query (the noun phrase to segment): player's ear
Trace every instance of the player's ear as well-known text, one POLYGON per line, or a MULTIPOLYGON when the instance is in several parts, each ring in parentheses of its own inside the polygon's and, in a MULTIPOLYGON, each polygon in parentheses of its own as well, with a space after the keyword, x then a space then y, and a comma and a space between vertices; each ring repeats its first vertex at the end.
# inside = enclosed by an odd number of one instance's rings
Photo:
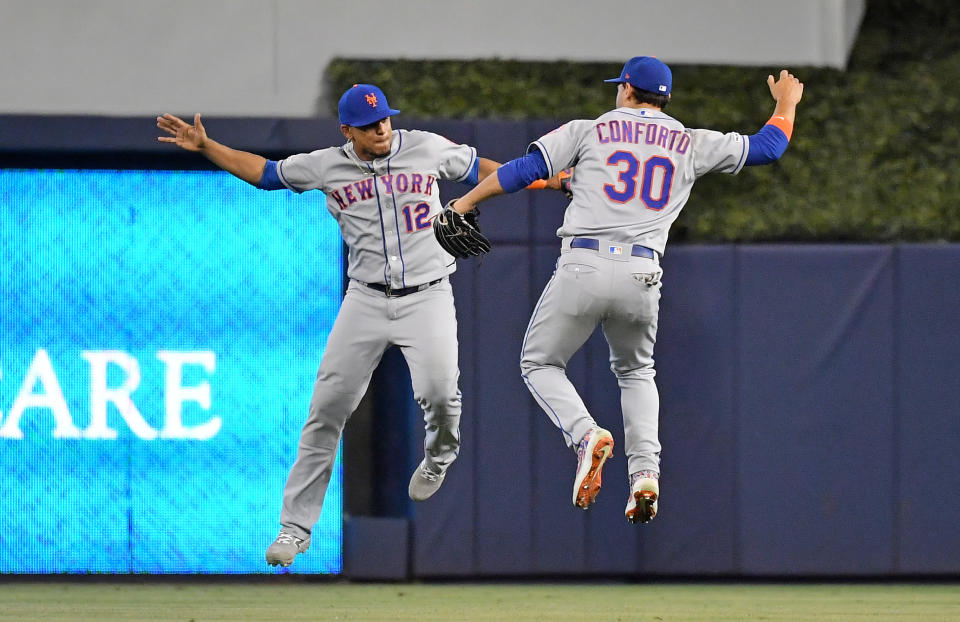
POLYGON ((351 127, 345 124, 341 124, 340 129, 345 138, 349 140, 352 140, 351 131, 350 133, 351 127))

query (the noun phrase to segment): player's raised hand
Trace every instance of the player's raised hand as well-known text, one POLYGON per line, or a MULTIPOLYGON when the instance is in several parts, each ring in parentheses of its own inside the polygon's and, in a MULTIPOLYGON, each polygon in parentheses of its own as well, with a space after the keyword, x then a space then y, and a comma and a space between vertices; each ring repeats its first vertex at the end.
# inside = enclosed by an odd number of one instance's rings
POLYGON ((189 151, 200 151, 206 146, 207 136, 201 121, 199 112, 194 116, 194 124, 192 125, 173 115, 167 114, 157 117, 157 127, 171 135, 158 137, 158 141, 163 142, 173 143, 180 147, 189 151))
POLYGON ((790 105, 794 105, 801 100, 803 92, 803 83, 786 69, 780 71, 779 79, 775 80, 773 75, 768 75, 767 81, 772 97, 779 103, 790 105))

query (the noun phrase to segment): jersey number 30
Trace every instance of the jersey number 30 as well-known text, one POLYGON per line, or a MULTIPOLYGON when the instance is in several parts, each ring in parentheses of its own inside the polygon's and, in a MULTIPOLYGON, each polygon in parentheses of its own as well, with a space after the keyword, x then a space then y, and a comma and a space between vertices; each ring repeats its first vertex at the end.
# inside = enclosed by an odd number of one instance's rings
POLYGON ((631 151, 616 151, 607 158, 606 165, 620 168, 617 184, 605 184, 603 190, 611 200, 620 203, 625 203, 637 197, 638 176, 640 176, 639 197, 648 209, 660 210, 668 204, 675 170, 673 162, 668 158, 661 156, 653 156, 644 162, 641 176, 641 163, 631 151))

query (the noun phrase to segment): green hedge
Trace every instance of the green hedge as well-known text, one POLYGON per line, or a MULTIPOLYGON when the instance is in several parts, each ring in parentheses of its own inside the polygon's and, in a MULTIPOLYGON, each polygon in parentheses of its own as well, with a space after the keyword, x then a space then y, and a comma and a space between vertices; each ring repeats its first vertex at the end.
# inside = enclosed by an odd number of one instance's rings
MULTIPOLYGON (((696 242, 759 241, 960 241, 960 179, 956 162, 960 132, 960 14, 951 3, 931 0, 871 0, 846 71, 807 67, 789 67, 806 84, 793 139, 785 156, 774 166, 747 168, 739 176, 711 175, 700 180, 670 235, 673 240, 696 242)), ((326 69, 326 92, 339 93, 356 81, 377 83, 411 117, 454 118, 541 118, 548 119, 593 118, 613 107, 615 91, 601 80, 619 73, 622 63, 536 63, 513 61, 380 61, 337 59, 326 69)), ((774 106, 764 79, 781 68, 675 65, 674 94, 668 112, 689 126, 752 133, 767 119, 774 106)))

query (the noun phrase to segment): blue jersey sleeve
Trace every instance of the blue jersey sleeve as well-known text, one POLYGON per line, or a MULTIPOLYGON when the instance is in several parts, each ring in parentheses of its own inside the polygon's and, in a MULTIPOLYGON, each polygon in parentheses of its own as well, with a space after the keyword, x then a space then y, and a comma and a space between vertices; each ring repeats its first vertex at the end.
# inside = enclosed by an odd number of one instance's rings
POLYGON ((749 136, 749 150, 745 164, 747 166, 770 164, 780 158, 785 151, 789 143, 787 135, 777 126, 768 123, 754 135, 749 136))
POLYGON ((501 166, 497 171, 500 184, 506 193, 511 193, 522 189, 537 179, 544 179, 548 177, 549 171, 544 158, 539 149, 533 149, 524 156, 512 160, 501 166))
POLYGON ((256 188, 268 190, 277 190, 286 188, 280 179, 277 170, 277 161, 268 160, 264 168, 261 178, 256 188))

